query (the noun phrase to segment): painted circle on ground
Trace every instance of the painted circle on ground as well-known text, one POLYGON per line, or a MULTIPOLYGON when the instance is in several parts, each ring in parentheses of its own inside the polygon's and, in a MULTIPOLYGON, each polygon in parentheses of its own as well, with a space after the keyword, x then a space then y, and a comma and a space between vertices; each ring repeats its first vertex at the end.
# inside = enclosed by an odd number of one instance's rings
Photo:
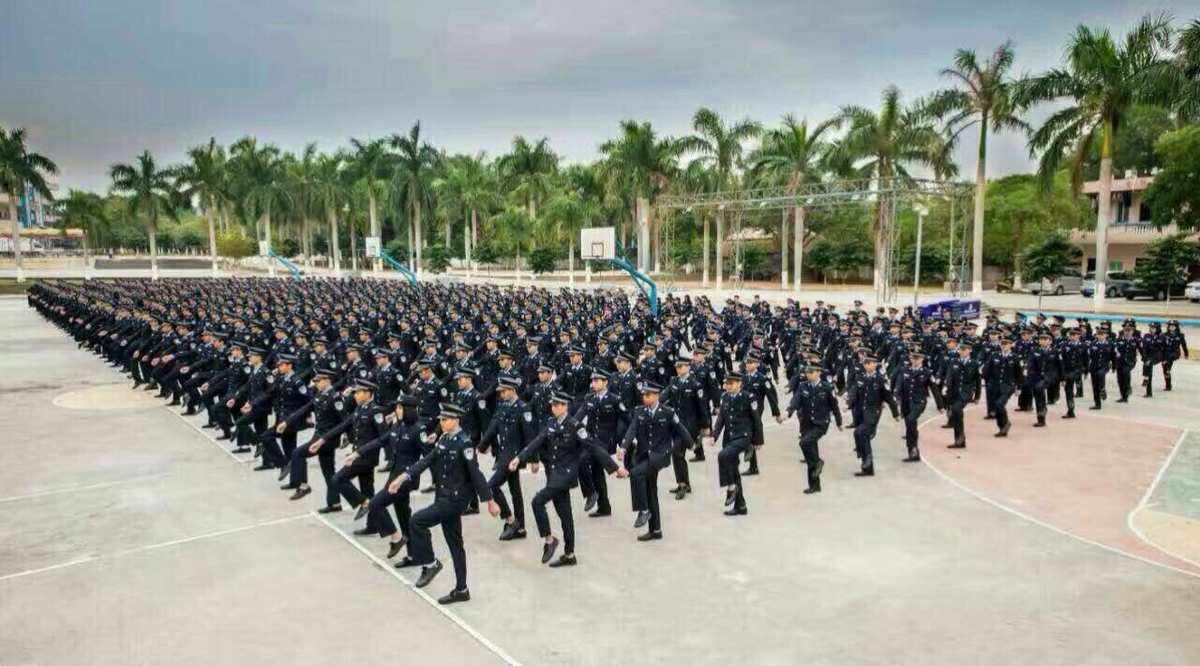
POLYGON ((148 392, 131 390, 126 384, 110 384, 87 387, 79 390, 63 393, 52 399, 55 406, 69 409, 110 411, 152 408, 160 406, 161 402, 148 392))

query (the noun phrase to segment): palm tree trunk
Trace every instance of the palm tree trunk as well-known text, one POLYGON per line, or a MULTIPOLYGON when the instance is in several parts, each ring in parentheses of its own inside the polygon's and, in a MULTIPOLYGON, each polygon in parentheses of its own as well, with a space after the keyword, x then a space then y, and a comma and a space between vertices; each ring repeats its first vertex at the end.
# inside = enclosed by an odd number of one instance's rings
POLYGON ((330 231, 329 242, 329 251, 331 267, 334 275, 340 277, 340 253, 337 222, 336 215, 332 207, 327 207, 327 217, 330 231))
POLYGON ((270 277, 276 277, 276 271, 275 260, 271 255, 273 252, 271 232, 271 225, 270 210, 268 206, 263 218, 264 238, 268 252, 268 272, 270 277))
POLYGON ((873 285, 876 296, 877 304, 886 296, 886 278, 885 274, 886 266, 886 242, 885 237, 887 225, 886 221, 888 212, 886 202, 880 197, 878 208, 874 240, 874 250, 873 285))
POLYGON ((788 274, 788 240, 787 235, 788 219, 790 211, 785 207, 781 212, 781 224, 779 236, 779 240, 781 252, 781 289, 786 291, 789 283, 788 274))
POLYGON ((8 211, 12 229, 11 239, 13 247, 14 257, 16 268, 17 282, 24 282, 23 267, 23 260, 21 248, 20 231, 20 223, 16 204, 17 198, 17 194, 13 191, 7 192, 8 198, 8 211))
POLYGON ((471 220, 465 217, 463 231, 464 251, 463 255, 464 267, 470 267, 471 247, 471 220))
MULTIPOLYGON (((374 192, 372 188, 368 188, 368 206, 370 229, 370 235, 375 238, 381 240, 381 235, 379 229, 379 224, 376 213, 376 200, 374 192)), ((381 258, 374 258, 372 265, 372 271, 378 273, 381 269, 381 258)))
POLYGON ((448 214, 445 221, 444 247, 447 253, 448 258, 451 247, 451 221, 448 214))
POLYGON ((709 253, 710 241, 709 226, 710 228, 709 220, 707 215, 703 215, 704 219, 703 224, 702 275, 702 286, 706 288, 709 283, 709 253))
POLYGON ((1095 238, 1096 242, 1095 288, 1093 299, 1093 307, 1096 312, 1101 311, 1105 304, 1108 260, 1107 231, 1111 210, 1111 192, 1113 176, 1113 124, 1105 121, 1103 131, 1099 180, 1098 209, 1095 238))
POLYGON ((218 274, 218 256, 216 242, 216 235, 214 213, 212 207, 205 207, 205 215, 208 227, 209 243, 212 274, 215 278, 218 274))
POLYGON ((477 210, 473 209, 471 211, 471 247, 472 251, 469 256, 469 260, 472 274, 474 274, 477 269, 477 263, 474 258, 474 255, 477 247, 478 231, 478 225, 477 210))
POLYGON ((798 206, 795 210, 796 219, 794 225, 794 260, 795 264, 794 275, 794 290, 798 292, 802 289, 803 262, 805 229, 806 221, 806 208, 798 206))
POLYGON ((413 205, 415 228, 415 260, 413 270, 419 277, 421 274, 423 241, 422 234, 421 208, 418 202, 413 205))
POLYGON ((974 220, 972 250, 972 296, 980 299, 983 289, 983 241, 985 218, 985 197, 987 185, 986 172, 987 130, 988 115, 985 111, 981 117, 978 161, 977 165, 974 210, 974 220))
POLYGON ((312 267, 312 256, 313 252, 312 235, 312 224, 306 212, 303 218, 303 233, 304 243, 305 265, 310 268, 312 267))
POLYGON ((350 247, 349 249, 351 257, 352 269, 356 274, 359 269, 358 265, 357 242, 357 232, 355 222, 351 219, 349 224, 350 230, 350 247))
POLYGON ((574 270, 574 240, 572 236, 569 240, 568 269, 569 284, 573 286, 575 281, 574 270))
POLYGON ((151 280, 158 280, 157 243, 157 215, 152 213, 149 225, 147 230, 148 234, 148 242, 150 254, 151 268, 151 280))
POLYGON ((721 290, 723 286, 723 246, 724 224, 723 211, 717 210, 715 246, 715 269, 716 289, 721 290))

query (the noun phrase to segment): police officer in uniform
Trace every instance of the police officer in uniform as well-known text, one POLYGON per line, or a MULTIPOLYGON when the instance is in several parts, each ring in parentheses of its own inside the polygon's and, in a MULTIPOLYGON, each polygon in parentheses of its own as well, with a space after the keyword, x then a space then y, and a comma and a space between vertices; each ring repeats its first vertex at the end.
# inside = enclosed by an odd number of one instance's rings
POLYGON ((591 438, 586 428, 568 412, 575 397, 561 390, 551 396, 551 415, 542 431, 508 462, 508 470, 515 473, 519 466, 537 456, 544 463, 546 471, 546 485, 533 496, 531 503, 539 534, 544 540, 541 562, 553 567, 572 566, 576 565, 574 525, 569 491, 577 482, 583 460, 589 458, 609 473, 623 471, 591 438), (551 532, 546 506, 551 501, 562 524, 564 551, 558 560, 551 562, 560 542, 551 532))
POLYGON ((686 443, 688 448, 694 446, 691 436, 673 409, 661 403, 662 386, 645 381, 641 387, 644 405, 636 410, 617 453, 618 458, 629 473, 634 490, 633 509, 639 513, 634 524, 635 530, 649 524, 649 530, 638 538, 639 542, 662 539, 661 516, 657 490, 658 473, 669 463, 672 449, 672 432, 686 443))
POLYGON ((864 359, 864 374, 858 378, 850 390, 851 396, 850 400, 859 404, 861 409, 860 422, 856 425, 854 433, 856 452, 861 461, 861 470, 854 476, 865 477, 874 476, 872 441, 877 431, 879 418, 884 404, 888 405, 894 419, 899 420, 898 408, 887 384, 887 379, 878 369, 878 360, 869 356, 864 359))
POLYGON ((446 595, 437 600, 442 605, 470 600, 466 577, 466 554, 463 544, 461 518, 473 495, 481 502, 487 502, 490 515, 499 517, 500 506, 493 500, 486 480, 479 469, 475 449, 459 425, 463 415, 457 404, 442 404, 438 417, 441 434, 430 452, 411 465, 391 483, 415 481, 425 469, 431 470, 435 481, 436 492, 433 503, 413 515, 410 530, 409 554, 396 564, 396 568, 422 566, 421 573, 414 585, 418 588, 426 587, 441 571, 444 566, 434 556, 430 531, 433 526, 440 525, 452 559, 456 578, 455 587, 446 595))
POLYGON ((808 486, 804 493, 809 494, 821 492, 820 476, 824 463, 819 454, 819 440, 828 431, 831 415, 839 431, 843 428, 840 409, 834 393, 835 389, 831 383, 822 379, 822 368, 815 365, 809 365, 804 368, 803 374, 806 380, 797 384, 786 413, 788 419, 794 414, 798 415, 800 430, 800 445, 806 466, 808 486))
POLYGON ((314 436, 310 442, 295 448, 291 457, 289 482, 280 489, 295 491, 290 500, 299 500, 311 492, 307 477, 307 458, 317 456, 326 487, 326 501, 320 512, 327 513, 341 510, 338 491, 332 480, 335 472, 334 455, 340 441, 340 436, 327 434, 344 420, 345 400, 332 386, 334 373, 327 369, 317 369, 314 376, 315 392, 305 404, 290 414, 280 423, 276 425, 276 431, 280 434, 299 431, 303 428, 310 414, 314 416, 314 436))
MULTIPOLYGON (((480 439, 479 450, 485 452, 490 449, 496 462, 488 483, 493 498, 500 508, 500 517, 505 523, 498 540, 505 541, 526 538, 524 503, 519 470, 509 470, 509 463, 537 434, 538 430, 531 408, 517 397, 521 380, 502 376, 499 380, 496 411, 487 430, 480 439), (502 489, 506 484, 512 499, 511 509, 502 489)), ((536 470, 538 462, 535 456, 529 463, 536 470)))
MULTIPOLYGON (((711 416, 704 386, 699 379, 692 374, 691 361, 685 358, 680 358, 675 361, 676 375, 663 393, 662 400, 674 410, 695 442, 701 442, 702 433, 711 427, 711 416)), ((692 492, 685 453, 689 450, 682 440, 676 440, 672 448, 672 463, 677 485, 671 492, 675 495, 676 500, 681 500, 692 492)))
MULTIPOLYGON (((351 386, 356 407, 353 412, 339 424, 314 442, 319 447, 324 445, 327 439, 349 432, 349 440, 356 450, 381 437, 387 431, 385 409, 373 398, 377 387, 370 379, 359 379, 351 386)), ((340 494, 354 508, 363 508, 374 494, 374 471, 378 464, 379 452, 375 449, 353 457, 336 472, 332 481, 340 494), (355 488, 351 480, 357 478, 360 487, 355 488)), ((378 531, 368 527, 355 531, 356 535, 374 534, 378 531)))
POLYGON ((712 431, 713 441, 721 440, 721 449, 718 455, 719 484, 726 492, 725 506, 729 507, 724 514, 729 516, 745 515, 747 511, 739 466, 740 458, 752 447, 762 445, 753 443, 763 441, 758 410, 753 397, 743 389, 743 374, 732 370, 725 376, 725 392, 722 396, 712 431))
MULTIPOLYGON (((585 398, 573 417, 586 427, 593 442, 609 455, 615 454, 618 441, 627 429, 629 413, 621 399, 609 389, 609 375, 601 370, 594 370, 591 379, 592 392, 585 398)), ((611 516, 611 504, 604 470, 593 464, 591 457, 584 457, 580 471, 580 486, 585 498, 585 512, 590 512, 589 517, 611 516)))

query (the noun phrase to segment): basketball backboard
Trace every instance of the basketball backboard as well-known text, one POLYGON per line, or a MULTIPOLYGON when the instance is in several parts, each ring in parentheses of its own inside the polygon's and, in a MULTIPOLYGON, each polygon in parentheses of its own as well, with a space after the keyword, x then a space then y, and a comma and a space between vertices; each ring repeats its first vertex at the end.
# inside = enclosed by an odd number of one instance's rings
POLYGON ((615 227, 583 228, 580 233, 580 257, 584 260, 610 260, 616 257, 616 246, 615 227))

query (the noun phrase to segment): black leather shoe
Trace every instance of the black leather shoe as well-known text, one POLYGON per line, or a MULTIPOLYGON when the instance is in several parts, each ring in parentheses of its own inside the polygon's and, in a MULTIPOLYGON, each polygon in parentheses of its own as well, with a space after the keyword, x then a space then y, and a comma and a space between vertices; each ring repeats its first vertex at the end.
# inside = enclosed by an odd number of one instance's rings
POLYGON ((869 467, 861 470, 855 473, 855 477, 874 477, 874 472, 873 467, 869 467))
POLYGON ((819 493, 821 489, 813 487, 811 487, 806 489, 802 492, 805 494, 812 494, 819 493))
POLYGON ((240 453, 248 453, 251 449, 248 447, 236 447, 230 451, 235 454, 240 453))
POLYGON ((949 449, 962 449, 966 448, 966 444, 963 442, 956 442, 946 447, 949 449))
POLYGON ((908 463, 912 463, 919 462, 920 458, 919 454, 914 454, 902 459, 902 462, 908 463))
POLYGON ((952 424, 947 423, 940 426, 940 427, 944 429, 948 429, 953 427, 952 424))
POLYGON ((217 442, 218 441, 227 441, 233 439, 232 435, 227 433, 223 433, 223 434, 215 438, 217 442))
POLYGON ((1093 405, 1088 407, 1089 410, 1100 410, 1102 406, 1098 405, 1093 405))
POLYGON ((724 501, 725 506, 730 506, 733 504, 736 497, 736 491, 732 490, 727 490, 726 493, 725 503, 724 501))
POLYGON ((594 493, 587 497, 584 508, 585 513, 591 512, 596 506, 598 501, 598 495, 594 493))
POLYGON ((208 423, 200 427, 203 429, 214 429, 218 427, 218 425, 214 423, 208 423))
POLYGON ((593 512, 588 514, 588 517, 594 518, 603 517, 607 517, 612 515, 611 508, 607 509, 599 509, 593 512))
POLYGON ((1072 412, 1066 412, 1068 413, 1064 414, 1062 418, 1067 419, 1072 419, 1076 418, 1076 415, 1072 412))
POLYGON ((440 605, 447 605, 462 602, 470 601, 470 594, 468 590, 453 590, 437 600, 440 605))
POLYGON ((311 493, 311 487, 298 487, 293 494, 289 498, 289 500, 294 501, 298 500, 306 496, 311 493))
POLYGON ((399 541, 391 542, 389 545, 389 549, 386 555, 387 559, 391 559, 401 552, 407 543, 406 539, 403 538, 399 541))
POLYGON ((290 468, 287 466, 282 466, 280 469, 280 473, 278 477, 278 481, 284 480, 290 473, 290 468))
POLYGON ((639 511, 634 523, 633 527, 636 529, 640 528, 646 525, 649 520, 651 516, 650 511, 639 511))
POLYGON ((691 493, 690 487, 685 486, 681 486, 675 490, 674 495, 676 500, 683 500, 687 495, 691 493))
POLYGON ((356 521, 360 520, 367 515, 368 511, 368 504, 364 502, 357 510, 354 516, 353 520, 356 521))
POLYGON ((365 528, 355 529, 352 533, 356 536, 364 536, 375 535, 379 533, 376 529, 363 527, 365 528))
POLYGON ((723 513, 727 516, 732 516, 747 515, 748 512, 745 506, 739 508, 735 507, 727 510, 723 513))
POLYGON ((266 464, 261 464, 253 468, 253 471, 263 471, 270 470, 276 468, 272 465, 266 464))
POLYGON ((541 560, 542 564, 546 564, 551 560, 559 545, 559 540, 552 536, 552 540, 544 543, 542 556, 541 560))
POLYGON ((637 537, 637 540, 643 542, 657 540, 661 540, 663 537, 662 532, 658 531, 652 531, 641 535, 637 537))
POLYGON ((432 564, 425 566, 422 570, 418 580, 413 584, 417 588, 422 588, 428 585, 441 571, 443 566, 437 559, 432 564))
POLYGON ((408 568, 418 566, 420 565, 409 556, 405 556, 393 564, 393 567, 397 569, 408 568))
POLYGON ((525 531, 515 523, 510 524, 506 523, 503 528, 498 540, 501 541, 510 541, 519 538, 525 538, 525 531), (518 532, 522 533, 520 537, 516 536, 518 532))
POLYGON ((745 476, 754 476, 760 474, 758 467, 751 467, 740 475, 745 476))
POLYGON ((316 511, 320 514, 327 514, 342 511, 342 506, 339 504, 323 507, 316 511))
POLYGON ((570 566, 574 566, 578 563, 575 554, 562 554, 557 560, 550 562, 548 566, 551 568, 556 568, 570 566))

